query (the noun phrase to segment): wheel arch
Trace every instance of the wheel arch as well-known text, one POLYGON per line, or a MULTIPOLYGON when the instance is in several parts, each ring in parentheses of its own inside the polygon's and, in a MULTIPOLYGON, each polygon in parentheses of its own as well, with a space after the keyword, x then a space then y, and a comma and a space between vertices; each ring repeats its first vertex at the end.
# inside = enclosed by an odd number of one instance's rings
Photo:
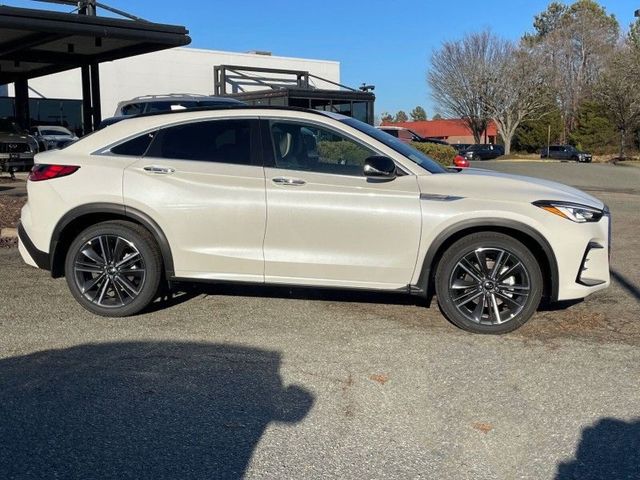
POLYGON ((539 259, 544 283, 543 290, 543 296, 553 301, 557 300, 559 284, 558 269, 556 257, 550 245, 541 233, 528 225, 513 220, 489 218, 490 219, 477 219, 464 221, 448 227, 436 237, 427 251, 423 261, 416 288, 412 289, 430 298, 434 292, 434 278, 440 259, 449 246, 459 239, 472 233, 485 232, 494 232, 506 234, 520 241, 539 259))
POLYGON ((50 250, 51 274, 54 278, 64 276, 64 263, 67 251, 72 241, 81 231, 90 226, 104 221, 115 220, 126 220, 140 225, 150 232, 159 246, 161 252, 166 278, 171 278, 174 274, 174 268, 173 259, 169 243, 166 236, 160 227, 150 216, 136 209, 119 204, 105 203, 92 203, 75 207, 64 215, 58 222, 54 228, 50 243, 50 250))

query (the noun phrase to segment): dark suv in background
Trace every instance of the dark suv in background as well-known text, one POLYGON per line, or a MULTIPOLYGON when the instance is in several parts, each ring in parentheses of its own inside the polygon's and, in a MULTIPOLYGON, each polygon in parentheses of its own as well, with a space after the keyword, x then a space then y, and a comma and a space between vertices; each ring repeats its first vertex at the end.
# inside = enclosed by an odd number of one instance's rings
POLYGON ((546 147, 541 150, 541 158, 547 158, 565 160, 572 160, 583 163, 588 163, 592 161, 592 155, 588 153, 577 150, 576 148, 570 145, 553 145, 546 148, 546 147))
POLYGON ((502 145, 492 144, 473 144, 459 153, 468 160, 485 160, 494 159, 503 155, 504 155, 504 148, 502 145))

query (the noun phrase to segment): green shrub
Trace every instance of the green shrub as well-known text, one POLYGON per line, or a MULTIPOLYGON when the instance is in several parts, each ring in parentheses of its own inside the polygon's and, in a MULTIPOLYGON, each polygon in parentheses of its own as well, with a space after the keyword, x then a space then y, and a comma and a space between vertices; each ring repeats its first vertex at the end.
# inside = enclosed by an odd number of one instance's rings
POLYGON ((457 152, 454 148, 450 146, 424 142, 412 142, 411 146, 428 156, 442 165, 446 167, 453 165, 453 161, 457 153, 457 152))

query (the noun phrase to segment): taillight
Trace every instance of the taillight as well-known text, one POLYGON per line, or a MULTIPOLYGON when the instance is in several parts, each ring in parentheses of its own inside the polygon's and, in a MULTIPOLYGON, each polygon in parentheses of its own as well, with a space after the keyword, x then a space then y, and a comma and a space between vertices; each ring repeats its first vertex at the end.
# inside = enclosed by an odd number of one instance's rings
POLYGON ((80 168, 79 166, 59 165, 35 164, 31 171, 28 178, 29 181, 39 181, 52 179, 67 176, 72 174, 80 168))

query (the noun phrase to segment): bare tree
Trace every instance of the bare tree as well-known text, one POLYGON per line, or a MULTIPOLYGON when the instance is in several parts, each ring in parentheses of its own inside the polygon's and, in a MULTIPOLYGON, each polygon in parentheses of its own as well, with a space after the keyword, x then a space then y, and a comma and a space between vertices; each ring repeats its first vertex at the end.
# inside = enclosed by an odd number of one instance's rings
POLYGON ((525 120, 534 120, 545 114, 544 108, 549 104, 548 71, 535 47, 527 47, 526 43, 519 47, 510 42, 496 41, 496 46, 491 68, 487 69, 486 81, 488 86, 487 107, 489 113, 496 125, 499 133, 504 142, 506 156, 510 153, 512 140, 518 126, 525 120))
POLYGON ((460 40, 443 43, 440 49, 433 53, 431 60, 431 67, 428 73, 427 78, 434 99, 442 112, 448 116, 462 119, 472 133, 476 143, 480 143, 482 135, 486 131, 489 120, 489 114, 487 107, 488 86, 486 82, 486 71, 491 62, 494 52, 496 38, 488 31, 468 34, 460 40))
POLYGON ((619 132, 619 159, 625 159, 625 142, 627 133, 640 125, 640 56, 633 44, 633 38, 627 43, 622 45, 610 59, 595 89, 595 96, 604 107, 619 132))

